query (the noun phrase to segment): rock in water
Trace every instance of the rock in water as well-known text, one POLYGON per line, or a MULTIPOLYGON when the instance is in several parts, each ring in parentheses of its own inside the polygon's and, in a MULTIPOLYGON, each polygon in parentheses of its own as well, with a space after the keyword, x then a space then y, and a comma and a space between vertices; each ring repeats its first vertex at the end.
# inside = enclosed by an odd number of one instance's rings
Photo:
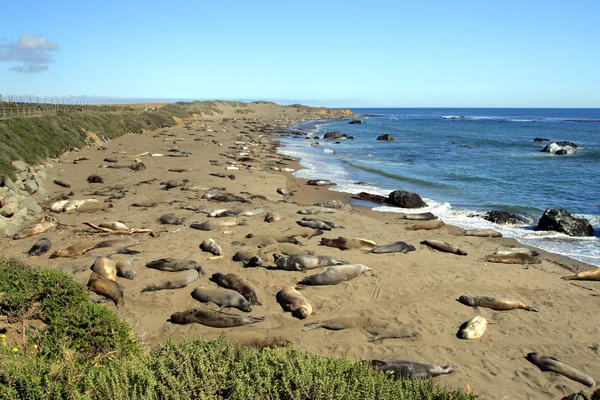
POLYGON ((535 229, 537 231, 555 231, 564 233, 570 236, 593 236, 593 228, 587 220, 583 218, 574 218, 567 210, 560 208, 551 208, 546 210, 540 219, 535 229))
POLYGON ((418 194, 401 190, 397 190, 390 193, 388 197, 388 202, 393 205, 398 207, 405 208, 419 208, 426 207, 427 205, 418 194))
POLYGON ((381 135, 375 140, 382 141, 393 141, 394 139, 393 135, 389 134, 383 134, 385 135, 381 135))
POLYGON ((488 211, 483 218, 488 221, 499 224, 515 224, 526 223, 527 221, 523 218, 515 214, 510 213, 506 211, 488 211))

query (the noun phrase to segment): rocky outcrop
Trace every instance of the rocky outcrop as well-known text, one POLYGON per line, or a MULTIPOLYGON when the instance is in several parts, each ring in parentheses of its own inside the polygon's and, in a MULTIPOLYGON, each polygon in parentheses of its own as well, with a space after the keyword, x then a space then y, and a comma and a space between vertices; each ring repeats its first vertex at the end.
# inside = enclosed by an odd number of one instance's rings
POLYGON ((362 121, 360 120, 352 120, 348 123, 351 124, 362 124, 362 121))
POLYGON ((567 210, 560 208, 551 208, 546 210, 540 219, 535 229, 537 231, 554 231, 564 233, 570 236, 575 236, 579 237, 584 236, 593 236, 593 228, 589 222, 586 219, 573 217, 567 210))
POLYGON ((382 196, 381 195, 373 194, 365 192, 361 192, 352 197, 353 198, 372 202, 380 204, 383 204, 388 202, 388 197, 382 196))
POLYGON ((394 139, 393 135, 389 134, 385 134, 380 136, 375 140, 382 141, 393 141, 394 139))
POLYGON ((334 132, 328 132, 324 135, 323 139, 330 140, 336 140, 349 137, 345 134, 340 133, 342 132, 336 131, 332 131, 334 132))
MULTIPOLYGON (((0 235, 5 235, 12 236, 20 230, 20 226, 34 215, 41 213, 42 209, 38 203, 31 197, 31 194, 38 193, 44 196, 47 192, 42 181, 46 178, 46 173, 43 167, 30 167, 22 161, 15 161, 12 163, 15 170, 15 181, 5 175, 0 178, 0 235)), ((45 167, 52 167, 51 163, 45 167)))
POLYGON ((388 197, 388 203, 395 206, 403 208, 419 208, 426 207, 427 205, 418 194, 401 190, 397 190, 390 193, 388 197))
POLYGON ((549 142, 549 139, 545 138, 537 137, 532 141, 537 142, 549 142))
POLYGON ((515 214, 510 213, 506 211, 488 211, 483 218, 488 221, 499 224, 518 224, 527 223, 527 220, 524 218, 515 214))
POLYGON ((568 141, 562 141, 560 142, 552 142, 545 146, 541 151, 547 153, 558 155, 562 155, 574 153, 578 147, 575 143, 568 141))

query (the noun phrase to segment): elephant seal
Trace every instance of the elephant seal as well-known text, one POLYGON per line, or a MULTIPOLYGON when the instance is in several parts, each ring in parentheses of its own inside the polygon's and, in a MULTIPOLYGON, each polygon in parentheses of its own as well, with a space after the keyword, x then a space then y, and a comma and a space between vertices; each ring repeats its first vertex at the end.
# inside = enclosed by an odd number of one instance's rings
POLYGON ((343 226, 332 221, 326 221, 312 218, 304 217, 301 219, 304 221, 315 221, 324 223, 330 227, 330 228, 334 228, 345 229, 344 226, 343 226))
POLYGON ((87 202, 82 204, 75 210, 79 213, 93 213, 98 211, 102 211, 114 207, 113 205, 109 203, 93 202, 87 202))
POLYGON ((399 328, 391 327, 387 321, 372 317, 339 317, 314 323, 305 324, 303 329, 304 331, 320 328, 337 331, 354 327, 359 327, 363 329, 374 336, 367 338, 367 342, 376 342, 384 339, 393 338, 412 338, 421 336, 418 332, 405 328, 399 328))
POLYGON ((129 227, 123 223, 119 221, 106 221, 99 224, 98 225, 99 227, 114 230, 125 230, 129 229, 129 227))
POLYGON ((214 273, 210 279, 211 281, 224 288, 233 290, 239 293, 247 299, 250 303, 250 305, 263 305, 258 298, 254 288, 248 281, 241 277, 235 274, 230 274, 214 273))
POLYGON ((182 220, 173 214, 169 213, 167 213, 160 216, 159 221, 163 224, 180 225, 184 222, 182 220))
POLYGON ((58 179, 54 179, 53 182, 59 186, 66 188, 70 188, 71 186, 70 184, 64 181, 58 179))
POLYGON ((244 211, 243 211, 238 215, 243 216, 253 216, 260 215, 264 213, 264 208, 261 207, 253 209, 244 211))
POLYGON ((257 349, 271 348, 286 347, 293 343, 280 336, 274 336, 266 337, 261 335, 253 334, 245 334, 244 337, 238 338, 233 339, 237 341, 243 346, 257 349))
POLYGON ((427 220, 429 221, 424 221, 416 223, 407 229, 410 230, 429 230, 438 229, 446 225, 445 224, 444 222, 440 220, 427 220))
POLYGON ((473 229, 471 230, 467 230, 463 232, 464 237, 465 236, 484 237, 500 237, 504 236, 501 233, 491 229, 473 229))
POLYGON ((142 162, 138 162, 128 167, 133 171, 136 172, 147 169, 146 168, 146 165, 142 162))
POLYGON ((19 232, 13 236, 13 240, 23 239, 34 235, 39 233, 43 233, 54 227, 56 227, 57 221, 55 218, 47 216, 43 218, 40 222, 30 227, 23 229, 19 232))
POLYGON ((325 231, 330 231, 332 228, 324 222, 323 221, 313 220, 300 220, 295 222, 297 223, 297 224, 304 227, 308 227, 313 229, 317 229, 325 231))
POLYGON ((92 272, 87 285, 89 289, 97 294, 108 298, 112 300, 117 307, 124 305, 123 295, 123 291, 122 286, 118 283, 100 276, 94 272, 92 272))
POLYGON ((423 244, 436 250, 466 256, 468 252, 461 250, 461 249, 446 242, 435 240, 425 240, 419 243, 423 244))
POLYGON ((307 185, 320 186, 331 186, 336 185, 336 184, 328 180, 318 179, 316 180, 311 180, 307 181, 307 185))
POLYGON ((335 213, 335 211, 331 209, 327 208, 313 209, 315 208, 311 209, 304 209, 297 211, 298 214, 305 215, 312 215, 324 213, 331 214, 335 213))
POLYGON ((420 220, 424 221, 429 220, 434 220, 438 218, 433 214, 429 212, 424 212, 426 213, 405 214, 407 213, 398 213, 398 219, 415 220, 420 220))
POLYGON ((170 273, 168 279, 156 283, 152 283, 146 286, 141 292, 148 292, 169 289, 177 289, 185 287, 189 284, 195 282, 199 277, 199 272, 193 268, 189 270, 185 270, 183 271, 170 273))
POLYGON ((264 221, 268 223, 276 222, 281 220, 281 219, 280 215, 276 212, 275 211, 271 211, 266 214, 264 221))
POLYGON ((305 318, 312 314, 312 306, 304 296, 294 287, 290 286, 284 288, 276 294, 276 299, 284 310, 285 311, 290 311, 294 317, 301 319, 305 318))
POLYGON ((230 217, 236 216, 240 214, 242 211, 241 209, 222 209, 218 210, 215 210, 208 214, 209 217, 217 218, 230 217))
POLYGON ((347 280, 354 278, 361 275, 365 272, 372 269, 360 264, 347 264, 345 265, 336 265, 327 267, 320 272, 316 274, 304 277, 300 282, 300 284, 309 285, 335 285, 347 280))
POLYGON ((193 298, 203 303, 212 302, 216 304, 220 307, 218 311, 227 308, 233 307, 245 312, 251 312, 252 309, 249 301, 239 293, 233 290, 227 289, 214 289, 202 287, 197 287, 191 294, 193 298))
POLYGON ((108 279, 116 282, 117 271, 115 262, 111 260, 107 257, 98 257, 94 262, 91 268, 91 270, 100 276, 108 279))
POLYGON ((200 249, 204 252, 208 252, 216 256, 218 256, 222 254, 222 249, 213 238, 208 238, 204 240, 203 240, 201 244, 199 245, 200 249))
POLYGON ((282 269, 292 271, 300 271, 329 266, 336 265, 348 264, 347 262, 338 260, 330 256, 324 256, 305 254, 290 255, 286 257, 279 254, 273 254, 275 264, 282 269))
POLYGON ((89 241, 77 243, 68 247, 63 250, 58 250, 52 253, 49 258, 70 257, 74 257, 82 255, 88 251, 96 248, 96 243, 89 241))
POLYGON ((131 206, 136 207, 143 207, 147 208, 156 207, 159 203, 155 201, 149 200, 145 200, 137 202, 131 204, 131 206))
POLYGON ((401 252, 402 253, 407 253, 411 251, 415 251, 417 249, 412 245, 410 245, 402 241, 398 241, 393 243, 376 247, 371 250, 370 253, 380 254, 389 253, 401 252))
POLYGON ((233 257, 233 261, 241 261, 244 267, 249 268, 254 267, 258 267, 263 265, 263 259, 247 251, 242 250, 235 253, 233 257))
POLYGON ((45 253, 49 250, 51 246, 51 241, 47 238, 41 238, 29 249, 28 254, 29 257, 37 256, 41 255, 45 253))
POLYGON ((139 258, 133 257, 124 257, 117 262, 116 265, 117 276, 120 277, 131 280, 133 280, 135 276, 135 272, 133 270, 132 266, 132 262, 139 258))
POLYGON ((489 262, 497 263, 516 264, 540 264, 541 262, 539 258, 530 254, 519 252, 496 252, 489 255, 484 258, 484 261, 489 262))
POLYGON ((295 236, 287 235, 279 235, 275 234, 271 235, 256 235, 251 233, 245 236, 247 238, 254 239, 251 241, 263 247, 274 244, 279 243, 289 243, 300 246, 304 246, 295 236))
POLYGON ((188 270, 193 269, 198 271, 198 273, 204 275, 204 273, 200 264, 193 260, 189 260, 169 258, 163 258, 158 260, 152 261, 146 264, 146 268, 156 269, 162 271, 170 272, 174 272, 188 270))
POLYGON ((458 368, 452 364, 449 364, 445 366, 438 366, 434 364, 419 363, 408 360, 394 360, 390 361, 370 360, 370 367, 381 371, 391 375, 397 380, 401 379, 412 378, 426 379, 432 377, 436 377, 440 375, 449 374, 455 371, 458 368))
POLYGON ((540 370, 554 372, 581 383, 589 387, 596 385, 595 380, 581 371, 551 356, 542 356, 537 353, 533 352, 527 354, 526 359, 540 368, 540 370))
POLYGON ((199 230, 208 231, 215 230, 224 227, 231 227, 239 225, 245 225, 245 223, 238 223, 236 218, 229 219, 219 219, 215 220, 207 221, 203 223, 192 223, 190 226, 191 228, 199 230))
POLYGON ((173 313, 168 321, 177 324, 181 324, 198 323, 207 326, 219 328, 225 328, 241 326, 256 323, 263 321, 266 317, 242 316, 236 315, 213 310, 207 308, 193 309, 183 312, 173 313))
POLYGON ((480 338, 484 333, 486 329, 488 321, 484 318, 480 316, 475 316, 470 320, 464 323, 461 327, 458 333, 458 337, 464 339, 471 340, 480 338))
POLYGON ((376 247, 377 247, 376 243, 370 240, 359 238, 343 237, 339 237, 336 239, 321 238, 320 245, 335 247, 341 250, 353 249, 366 250, 371 250, 376 247))
POLYGON ((600 268, 596 268, 596 269, 580 272, 575 275, 567 276, 562 277, 561 279, 566 280, 581 280, 596 281, 600 281, 600 268))
POLYGON ((527 311, 537 312, 538 310, 523 303, 508 299, 500 298, 496 298, 488 296, 468 296, 462 295, 456 300, 463 304, 474 308, 483 307, 501 311, 508 310, 523 309, 527 311))
POLYGON ((100 176, 96 174, 91 174, 93 175, 89 175, 87 179, 88 183, 104 183, 103 178, 100 176))
POLYGON ((135 240, 129 239, 109 239, 105 240, 96 243, 95 248, 105 248, 109 247, 116 248, 127 248, 138 245, 141 243, 135 240))

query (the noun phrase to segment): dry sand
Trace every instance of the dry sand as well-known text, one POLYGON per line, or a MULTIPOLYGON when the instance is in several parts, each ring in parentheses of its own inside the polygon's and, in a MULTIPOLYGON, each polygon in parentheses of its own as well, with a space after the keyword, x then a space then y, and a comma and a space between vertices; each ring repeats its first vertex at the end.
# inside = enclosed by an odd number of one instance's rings
MULTIPOLYGON (((469 388, 485 399, 558 398, 583 389, 583 385, 553 373, 545 373, 523 358, 532 351, 557 357, 599 379, 600 364, 598 352, 599 326, 594 307, 599 306, 597 283, 579 281, 576 286, 559 278, 590 266, 543 252, 541 264, 527 266, 486 263, 481 258, 496 250, 521 245, 512 239, 459 236, 463 229, 447 225, 431 232, 407 230, 414 222, 398 219, 395 214, 375 212, 361 208, 314 216, 339 223, 344 227, 310 239, 298 238, 305 246, 298 249, 367 265, 373 271, 335 286, 307 287, 302 292, 312 305, 315 313, 302 321, 283 311, 274 296, 279 288, 295 284, 308 273, 259 268, 245 268, 231 256, 244 247, 262 255, 268 265, 274 265, 272 255, 290 245, 265 247, 232 245, 236 241, 249 243, 246 234, 293 234, 307 231, 295 224, 302 216, 296 212, 319 201, 334 199, 350 202, 343 194, 308 185, 288 172, 272 171, 271 166, 299 169, 298 163, 276 154, 276 143, 258 129, 269 124, 289 125, 293 121, 318 118, 322 115, 268 104, 250 104, 255 114, 241 116, 223 105, 224 115, 199 117, 190 124, 141 135, 127 135, 106 144, 107 150, 87 149, 67 155, 49 178, 47 199, 37 199, 47 207, 59 196, 73 191, 71 198, 94 198, 112 203, 113 208, 89 214, 67 213, 56 214, 61 228, 17 242, 4 237, 0 242, 3 254, 29 263, 71 271, 78 282, 87 284, 93 259, 89 254, 74 258, 48 259, 51 252, 88 239, 115 237, 97 233, 81 223, 119 220, 131 227, 155 229, 159 237, 142 234, 131 235, 143 243, 134 248, 142 252, 132 266, 137 274, 134 280, 118 279, 125 289, 125 306, 117 309, 112 303, 104 303, 132 326, 136 336, 150 345, 185 338, 216 338, 223 330, 197 324, 175 325, 166 321, 172 313, 196 307, 218 308, 213 304, 203 305, 189 295, 199 285, 217 287, 207 279, 215 272, 235 273, 252 282, 263 305, 253 307, 252 315, 267 317, 264 322, 226 330, 232 338, 282 335, 298 348, 324 355, 341 357, 345 352, 350 359, 405 359, 442 365, 452 363, 459 367, 456 373, 435 378, 441 386, 469 388), (359 327, 340 331, 303 330, 304 324, 339 316, 375 317, 388 321, 392 327, 404 327, 420 332, 421 337, 412 339, 388 339, 375 343, 366 342, 370 334, 359 327), (167 277, 169 273, 145 268, 147 262, 166 257, 193 259, 200 263, 207 274, 184 289, 139 293, 148 284, 167 277), (207 215, 179 208, 184 205, 205 206, 213 209, 262 207, 280 213, 282 220, 267 224, 263 215, 240 218, 248 224, 207 232, 190 229, 190 223, 212 220, 207 215), (361 251, 319 246, 320 237, 363 237, 381 245, 402 240, 418 248, 407 254, 366 254, 361 251), (538 313, 517 310, 504 312, 466 307, 455 300, 461 295, 487 295, 518 300, 538 308, 538 313), (250 199, 252 203, 218 203, 202 199, 203 191, 163 190, 160 182, 186 178, 189 186, 225 188, 227 192, 250 199), (101 168, 104 158, 148 152, 166 154, 175 147, 192 153, 188 158, 140 156, 147 169, 137 172, 126 169, 101 168), (477 314, 492 321, 481 339, 469 341, 456 338, 459 326, 477 314), (468 252, 467 256, 438 252, 418 243, 428 238, 447 241, 468 252), (52 250, 39 258, 27 259, 24 253, 42 235, 52 240, 52 250), (208 237, 215 239, 223 249, 223 258, 212 259, 198 247, 208 237), (168 211, 185 220, 182 226, 161 225, 157 218, 168 211), (241 170, 226 170, 240 152, 249 152, 256 162, 236 162, 241 170), (156 208, 137 208, 130 205, 143 199, 161 202, 156 208), (103 176, 104 184, 90 184, 85 179, 93 172, 103 176), (286 200, 275 190, 280 187, 298 191, 286 200), (71 190, 50 183, 55 177, 71 183, 71 190), (235 174, 235 180, 213 176, 209 173, 235 174), (168 172, 174 168, 193 168, 192 172, 168 172), (72 161, 77 157, 90 158, 73 165, 72 161), (234 142, 245 142, 246 151, 234 142), (222 162, 211 166, 210 160, 222 162)), ((120 158, 121 166, 134 162, 129 158, 120 158)))

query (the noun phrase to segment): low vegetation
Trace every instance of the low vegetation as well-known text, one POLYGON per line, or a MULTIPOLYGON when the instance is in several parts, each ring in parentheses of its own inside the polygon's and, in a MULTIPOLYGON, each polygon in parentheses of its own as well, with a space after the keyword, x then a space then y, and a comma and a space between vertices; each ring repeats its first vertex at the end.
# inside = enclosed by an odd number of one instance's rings
POLYGON ((474 395, 440 388, 431 380, 410 380, 394 381, 384 374, 367 368, 367 364, 320 356, 291 348, 255 350, 221 339, 209 341, 201 339, 177 344, 170 342, 146 352, 132 336, 128 325, 120 321, 108 307, 90 303, 85 289, 65 273, 55 270, 28 267, 14 260, 0 259, 0 327, 31 324, 34 320, 41 321, 43 327, 27 337, 25 342, 15 345, 5 331, 0 342, 0 399, 199 399, 455 399, 474 399, 474 395))

